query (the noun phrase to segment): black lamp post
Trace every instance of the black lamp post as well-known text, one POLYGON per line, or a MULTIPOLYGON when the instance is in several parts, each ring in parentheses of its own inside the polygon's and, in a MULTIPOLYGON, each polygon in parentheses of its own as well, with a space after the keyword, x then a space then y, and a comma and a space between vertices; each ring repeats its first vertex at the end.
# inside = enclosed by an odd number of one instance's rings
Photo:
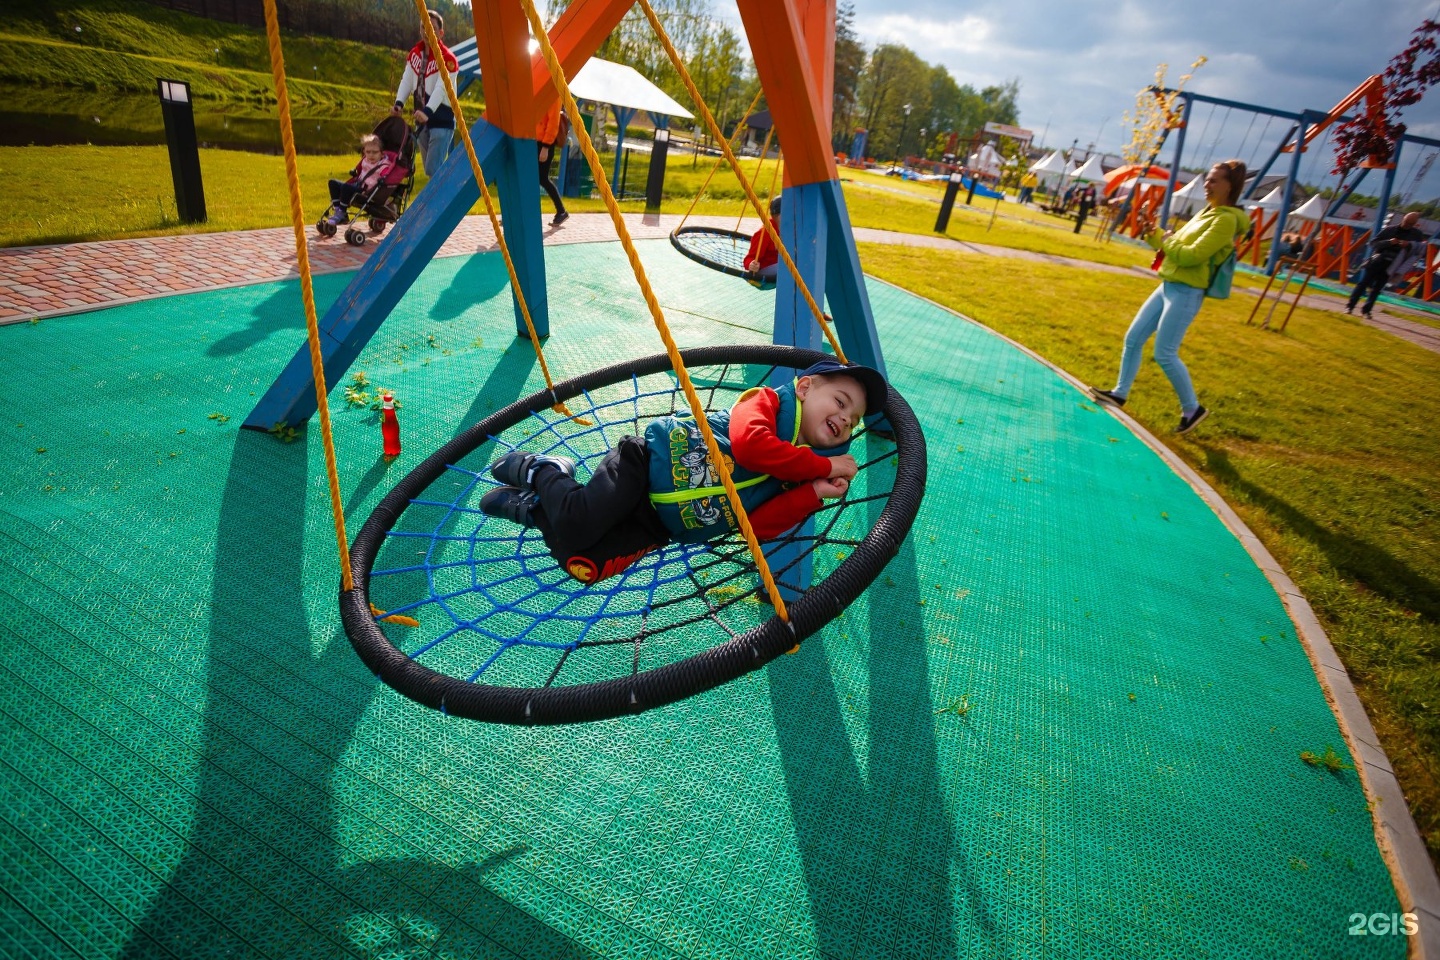
POLYGON ((912 107, 911 103, 907 103, 903 105, 904 116, 902 122, 902 126, 896 152, 897 154, 896 164, 903 169, 904 165, 901 158, 903 155, 903 141, 912 107))

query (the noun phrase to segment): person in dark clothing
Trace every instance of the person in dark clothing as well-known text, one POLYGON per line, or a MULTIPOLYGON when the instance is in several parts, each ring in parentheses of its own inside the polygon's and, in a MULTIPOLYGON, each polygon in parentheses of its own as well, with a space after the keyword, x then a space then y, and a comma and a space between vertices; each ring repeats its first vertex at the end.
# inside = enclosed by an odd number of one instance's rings
POLYGON ((1399 224, 1382 230, 1375 238, 1371 246, 1372 253, 1363 266, 1360 280, 1356 284, 1348 300, 1346 313, 1351 314, 1362 296, 1368 293, 1361 311, 1363 317, 1370 317, 1373 306, 1387 281, 1389 270, 1396 259, 1407 252, 1410 244, 1424 242, 1427 236, 1415 227, 1420 218, 1419 212, 1412 212, 1404 215, 1399 224))
POLYGON ((554 204, 555 213, 550 225, 558 227, 570 217, 560 194, 550 175, 554 157, 558 151, 564 149, 569 127, 558 99, 537 123, 536 138, 538 153, 539 183, 554 204))
POLYGON ((1074 233, 1079 234, 1082 230, 1086 218, 1094 210, 1097 200, 1096 188, 1092 185, 1088 185, 1078 194, 1077 218, 1074 233))

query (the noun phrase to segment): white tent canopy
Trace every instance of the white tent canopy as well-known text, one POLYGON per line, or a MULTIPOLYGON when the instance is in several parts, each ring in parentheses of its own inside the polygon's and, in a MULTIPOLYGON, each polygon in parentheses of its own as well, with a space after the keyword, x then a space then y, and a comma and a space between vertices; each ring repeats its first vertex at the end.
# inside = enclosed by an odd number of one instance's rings
POLYGON ((1316 194, 1305 203, 1290 213, 1291 217, 1309 220, 1318 220, 1323 217, 1330 202, 1316 194))
POLYGON ((1058 151, 1054 151, 1040 161, 1030 166, 1028 171, 1039 174, 1063 174, 1067 166, 1058 151))
MULTIPOLYGON (((616 107, 690 119, 693 115, 637 71, 628 66, 592 57, 570 80, 571 91, 576 98, 610 105, 616 107)), ((476 40, 472 36, 450 48, 459 62, 460 72, 479 78, 480 70, 476 40)))
POLYGON ((1283 184, 1274 188, 1264 197, 1258 201, 1246 205, 1251 208, 1260 208, 1272 212, 1282 208, 1284 200, 1283 184))
POLYGON ((1171 196, 1171 213, 1182 216, 1188 215, 1197 207, 1204 204, 1205 200, 1203 185, 1203 177, 1196 176, 1183 186, 1178 188, 1171 196))
POLYGON ((1092 155, 1071 175, 1074 180, 1081 181, 1098 181, 1103 180, 1103 171, 1098 155, 1092 155))

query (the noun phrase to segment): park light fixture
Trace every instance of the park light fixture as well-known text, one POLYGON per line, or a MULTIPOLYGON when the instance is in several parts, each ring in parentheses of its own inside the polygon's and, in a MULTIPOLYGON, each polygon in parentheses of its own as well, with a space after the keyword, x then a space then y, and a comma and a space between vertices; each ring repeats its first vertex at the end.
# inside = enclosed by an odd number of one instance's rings
POLYGON ((902 126, 899 138, 897 142, 896 155, 897 153, 895 164, 903 169, 903 142, 909 117, 912 109, 912 104, 906 103, 902 106, 903 112, 902 126))

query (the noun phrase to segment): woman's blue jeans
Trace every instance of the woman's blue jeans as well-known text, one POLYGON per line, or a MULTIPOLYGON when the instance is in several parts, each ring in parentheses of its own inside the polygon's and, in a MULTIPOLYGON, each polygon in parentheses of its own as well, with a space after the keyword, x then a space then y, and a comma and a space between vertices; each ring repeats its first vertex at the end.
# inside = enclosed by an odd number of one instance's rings
POLYGON ((1155 339, 1153 354, 1156 362, 1166 374, 1180 401, 1183 415, 1188 416, 1198 408, 1199 404, 1189 373, 1179 356, 1179 348, 1186 332, 1203 304, 1205 293, 1204 289, 1167 281, 1154 291, 1137 313, 1125 337, 1119 377, 1113 393, 1127 398, 1141 365, 1144 344, 1153 335, 1155 339))

